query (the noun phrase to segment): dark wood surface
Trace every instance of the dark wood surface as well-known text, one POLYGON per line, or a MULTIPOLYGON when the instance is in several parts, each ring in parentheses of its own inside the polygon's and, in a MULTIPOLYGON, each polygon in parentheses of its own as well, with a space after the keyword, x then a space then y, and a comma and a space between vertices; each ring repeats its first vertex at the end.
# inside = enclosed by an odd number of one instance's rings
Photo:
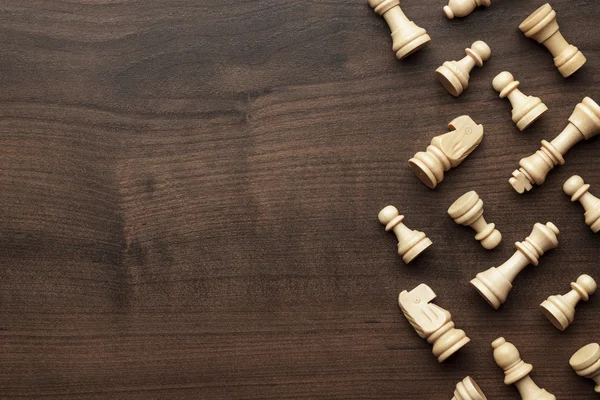
POLYGON ((525 360, 534 365, 533 379, 561 399, 594 399, 593 382, 576 376, 567 363, 571 354, 584 344, 600 340, 600 295, 579 307, 575 323, 563 334, 546 322, 537 305, 549 295, 567 292, 570 281, 585 272, 599 278, 600 239, 584 225, 582 208, 562 193, 562 184, 571 174, 580 173, 600 195, 599 140, 580 144, 567 155, 567 164, 551 173, 545 185, 519 197, 506 182, 520 159, 536 150, 542 138, 551 139, 562 130, 576 103, 586 95, 600 101, 600 3, 595 0, 553 0, 563 34, 588 56, 588 64, 568 81, 559 75, 547 50, 518 32, 517 25, 544 1, 500 0, 462 20, 447 21, 442 12, 443 1, 403 1, 406 14, 433 36, 430 47, 401 62, 393 56, 388 26, 364 1, 24 0, 0 0, 0 395, 3 399, 451 399, 455 384, 468 374, 474 377, 491 400, 519 398, 515 388, 503 385, 503 374, 493 361, 490 342, 501 334, 518 346, 525 360), (505 306, 496 313, 468 285, 475 273, 502 263, 537 222, 553 221, 561 230, 559 248, 544 256, 539 267, 528 267, 518 278, 505 306), (451 311, 455 322, 473 341, 442 366, 400 313, 397 303, 398 292, 426 282, 438 293, 437 304, 451 311), (462 113, 485 125, 484 143, 459 167, 450 171, 437 190, 429 190, 414 177, 405 162, 462 113), (504 233, 504 242, 493 253, 481 249, 469 228, 457 226, 446 214, 447 207, 462 193, 474 189, 484 198, 486 215, 504 233), (510 121, 510 104, 490 88, 493 76, 508 69, 522 82, 522 91, 542 97, 551 111, 523 134, 510 121), (464 48, 479 38, 489 43, 494 54, 484 67, 473 72, 469 89, 457 100, 446 93, 432 74, 443 61, 462 58, 464 48), (406 225, 426 232, 435 244, 412 265, 405 266, 396 252, 396 241, 377 221, 377 212, 392 203, 406 215, 406 225))

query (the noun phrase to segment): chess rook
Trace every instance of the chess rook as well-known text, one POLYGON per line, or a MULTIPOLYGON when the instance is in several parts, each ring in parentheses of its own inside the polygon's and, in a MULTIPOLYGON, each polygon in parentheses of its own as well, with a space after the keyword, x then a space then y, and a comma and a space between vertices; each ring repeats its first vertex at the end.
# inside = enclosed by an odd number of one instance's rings
POLYGON ((545 252, 558 246, 558 238, 559 230, 553 223, 549 222, 544 225, 536 223, 531 234, 522 242, 515 243, 517 250, 512 257, 499 267, 493 267, 486 271, 479 273, 470 283, 488 303, 497 310, 505 301, 512 287, 512 282, 516 277, 527 265, 532 264, 536 266, 539 264, 539 259, 545 252))
POLYGON ((433 353, 441 363, 465 345, 470 341, 463 330, 454 328, 454 323, 451 318, 451 314, 446 310, 430 302, 435 299, 436 295, 430 287, 424 284, 421 284, 411 291, 404 291, 399 294, 399 305, 403 313, 409 322, 422 339, 426 339, 428 343, 433 344, 433 353))
POLYGON ((467 55, 459 61, 446 61, 440 67, 436 69, 436 76, 446 90, 453 96, 458 97, 468 86, 470 77, 470 73, 474 66, 482 67, 484 62, 488 60, 491 54, 491 49, 484 41, 477 41, 472 44, 471 48, 467 48, 465 51, 467 55))
POLYGON ((514 384, 523 400, 557 400, 554 395, 539 387, 529 376, 533 369, 532 365, 524 362, 518 350, 512 343, 507 342, 502 336, 493 342, 492 346, 494 350, 493 356, 498 366, 504 370, 505 377, 504 382, 507 385, 514 384))
POLYGON ((444 178, 444 172, 459 165, 482 141, 484 131, 482 125, 478 125, 468 116, 464 115, 456 118, 447 125, 451 131, 447 133, 433 138, 425 152, 418 152, 413 158, 408 161, 409 165, 415 174, 425 185, 431 189, 435 188, 444 178))
POLYGON ((567 42, 559 30, 559 26, 556 19, 556 13, 548 3, 546 3, 535 11, 525 20, 520 24, 519 29, 524 33, 526 37, 532 38, 546 47, 552 54, 554 58, 554 63, 564 78, 568 77, 582 67, 586 62, 585 56, 574 46, 567 42))
POLYGON ((495 224, 491 223, 488 224, 483 216, 483 202, 475 191, 470 191, 462 196, 454 202, 448 210, 448 213, 458 225, 471 226, 477 233, 474 238, 479 241, 484 248, 490 250, 496 248, 503 238, 499 231, 495 229, 495 224))
POLYGON ((379 221, 386 226, 384 230, 388 231, 393 230, 397 237, 398 241, 398 253, 406 264, 410 263, 415 258, 431 245, 432 245, 432 241, 425 235, 425 233, 410 229, 403 224, 404 216, 400 215, 396 207, 390 205, 381 210, 378 216, 379 221))
POLYGON ((581 348, 571 357, 569 362, 571 366, 579 376, 591 379, 596 383, 595 390, 596 393, 600 393, 600 345, 597 343, 591 343, 581 348))
POLYGON ((565 129, 554 139, 550 142, 543 140, 541 149, 532 155, 528 157, 521 159, 519 163, 520 168, 514 171, 509 181, 515 191, 521 194, 532 189, 534 184, 539 185, 543 184, 549 172, 557 165, 561 165, 565 163, 563 156, 576 144, 582 140, 587 140, 597 135, 600 131, 600 107, 595 101, 588 97, 585 97, 582 102, 578 104, 569 118, 569 123, 565 129))
POLYGON ((574 321, 575 313, 575 307, 581 300, 588 301, 590 296, 596 291, 597 285, 594 279, 588 275, 583 274, 576 281, 571 283, 572 290, 568 293, 564 295, 551 296, 540 305, 543 313, 550 322, 559 330, 563 331, 574 321))
POLYGON ((400 7, 400 0, 369 0, 370 6, 380 15, 382 15, 388 24, 392 33, 393 49, 398 59, 402 59, 415 52, 429 43, 431 39, 424 29, 418 26, 412 21, 408 19, 400 7))
POLYGON ((568 179, 563 186, 564 192, 571 197, 571 201, 574 202, 578 201, 583 205, 585 212, 584 216, 585 218, 585 222, 595 234, 600 230, 600 199, 590 193, 589 192, 590 185, 585 183, 583 179, 579 176, 575 175, 568 179))
POLYGON ((470 377, 467 377, 457 384, 454 392, 454 396, 451 400, 487 400, 487 399, 483 392, 474 380, 470 377))
POLYGON ((444 6, 443 10, 448 19, 452 19, 456 17, 465 17, 472 13, 477 7, 482 6, 487 7, 491 5, 491 0, 450 0, 448 5, 444 6))
POLYGON ((508 98, 513 107, 512 112, 512 119, 520 131, 524 130, 528 127, 540 117, 548 110, 547 106, 542 102, 540 98, 532 96, 527 96, 518 89, 520 82, 514 80, 513 76, 510 72, 504 71, 497 75, 494 79, 492 84, 494 89, 500 93, 499 98, 508 98))

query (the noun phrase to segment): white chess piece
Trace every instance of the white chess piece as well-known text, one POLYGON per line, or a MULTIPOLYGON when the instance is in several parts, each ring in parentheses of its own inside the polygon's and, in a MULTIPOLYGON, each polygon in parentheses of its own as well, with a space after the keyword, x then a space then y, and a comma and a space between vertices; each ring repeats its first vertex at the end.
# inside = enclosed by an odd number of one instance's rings
POLYGON ((393 230, 397 237, 398 241, 398 252, 406 264, 410 263, 415 258, 423 252, 427 248, 432 245, 432 241, 422 232, 410 229, 403 224, 404 216, 400 215, 396 207, 392 206, 387 206, 379 212, 378 218, 381 223, 386 226, 385 230, 388 231, 393 230))
POLYGON ((436 77, 447 91, 453 96, 458 97, 468 86, 470 78, 470 73, 474 66, 482 67, 485 61, 487 61, 491 55, 491 49, 484 41, 477 41, 472 44, 471 48, 464 49, 467 55, 459 61, 446 61, 440 67, 436 69, 436 77))
POLYGON ((591 343, 581 348, 571 357, 569 362, 571 366, 579 376, 591 379, 596 383, 595 392, 600 394, 600 345, 597 343, 591 343))
POLYGON ((495 228, 495 224, 491 223, 488 224, 483 216, 483 202, 475 191, 470 191, 456 200, 448 210, 448 214, 454 219, 456 223, 461 225, 470 226, 477 232, 475 239, 479 241, 484 248, 490 250, 496 248, 502 239, 501 233, 495 228))
POLYGON ((457 384, 454 392, 454 396, 451 400, 487 400, 487 399, 480 387, 477 384, 471 377, 467 377, 457 384))
POLYGON ((487 7, 491 5, 491 0, 449 0, 448 5, 444 6, 443 10, 448 19, 453 19, 456 17, 465 17, 472 13, 477 7, 483 6, 487 7))
POLYGON ((574 321, 575 315, 575 307, 581 300, 588 301, 590 296, 596 292, 597 285, 594 279, 588 275, 585 274, 578 277, 577 281, 571 283, 572 290, 568 293, 564 295, 551 296, 540 305, 543 313, 550 322, 558 329, 563 331, 574 321))
POLYGON ((571 201, 574 202, 578 201, 583 205, 585 212, 584 216, 585 218, 585 222, 595 234, 600 231, 600 199, 593 195, 589 192, 590 186, 589 184, 585 184, 584 180, 580 176, 576 175, 568 179, 563 186, 564 192, 571 197, 571 201))

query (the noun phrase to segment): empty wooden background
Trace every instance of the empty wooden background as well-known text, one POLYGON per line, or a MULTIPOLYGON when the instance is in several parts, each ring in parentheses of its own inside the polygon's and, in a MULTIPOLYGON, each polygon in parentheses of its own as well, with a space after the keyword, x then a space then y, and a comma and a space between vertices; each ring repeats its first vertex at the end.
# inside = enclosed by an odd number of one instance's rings
POLYGON ((404 61, 394 59, 387 24, 362 0, 18 0, 0 0, 0 399, 451 399, 455 384, 468 374, 474 377, 491 400, 519 398, 515 388, 503 385, 503 374, 493 361, 490 342, 501 334, 518 346, 525 360, 534 365, 534 380, 562 399, 594 399, 593 382, 576 376, 567 363, 571 354, 584 344, 600 340, 600 295, 579 307, 575 323, 563 334, 546 322, 537 305, 548 295, 564 293, 581 272, 599 278, 600 239, 584 225, 582 208, 562 193, 562 182, 577 172, 600 194, 599 140, 577 145, 543 185, 527 195, 518 196, 506 182, 521 158, 561 131, 576 104, 586 95, 600 101, 600 3, 595 0, 553 0, 563 34, 588 56, 588 64, 568 81, 559 76, 548 51, 519 32, 516 26, 544 1, 500 0, 462 20, 447 21, 442 12, 443 1, 402 1, 407 15, 431 34, 432 45, 404 61), (505 306, 496 313, 468 284, 477 272, 502 263, 537 222, 552 221, 561 228, 560 247, 544 256, 539 267, 528 267, 518 278, 505 306), (400 313, 396 300, 399 291, 426 282, 438 293, 437 304, 450 310, 456 323, 473 341, 442 366, 400 313), (420 183, 407 167, 407 160, 463 113, 485 126, 485 137, 480 147, 433 192, 420 183), (445 211, 458 196, 474 188, 484 198, 486 215, 504 234, 504 243, 492 253, 481 249, 470 229, 455 225, 445 211), (551 110, 529 130, 521 134, 510 120, 510 104, 490 88, 493 76, 508 69, 521 81, 523 92, 540 96, 551 110), (458 99, 449 96, 434 78, 433 70, 444 61, 463 57, 465 48, 478 38, 488 42, 494 53, 484 67, 473 72, 469 89, 458 99), (405 266, 396 252, 396 239, 377 222, 377 212, 392 203, 406 215, 406 225, 426 232, 435 244, 412 265, 405 266))

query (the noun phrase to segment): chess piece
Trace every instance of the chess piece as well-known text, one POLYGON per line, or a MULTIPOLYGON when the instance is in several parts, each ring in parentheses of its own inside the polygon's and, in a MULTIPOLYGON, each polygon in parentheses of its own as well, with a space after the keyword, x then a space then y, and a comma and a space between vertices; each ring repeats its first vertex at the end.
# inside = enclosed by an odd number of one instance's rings
POLYGON ((487 400, 487 399, 483 392, 474 380, 470 377, 467 377, 456 385, 456 389, 454 392, 454 396, 451 400, 487 400))
POLYGON ((435 299, 436 295, 430 287, 425 284, 421 284, 410 292, 404 291, 399 294, 399 305, 404 315, 421 338, 426 339, 428 343, 433 344, 433 353, 441 363, 465 345, 470 341, 463 330, 454 328, 454 323, 451 318, 451 314, 446 310, 430 302, 435 299))
POLYGON ((493 355, 498 366, 504 370, 505 377, 504 382, 507 385, 514 384, 523 400, 557 400, 554 395, 539 387, 529 376, 533 369, 532 365, 524 362, 518 350, 512 343, 508 342, 502 337, 493 341, 492 346, 494 350, 493 355))
POLYGON ((452 19, 456 17, 465 17, 472 13, 477 7, 482 6, 487 7, 491 5, 491 0, 450 0, 448 5, 444 6, 443 10, 448 19, 452 19))
POLYGON ((386 226, 384 230, 388 231, 393 230, 398 239, 398 252, 406 264, 410 263, 415 258, 433 243, 423 232, 410 229, 403 224, 404 216, 400 215, 396 207, 390 205, 382 209, 378 216, 379 221, 386 226))
POLYGON ((569 362, 571 366, 579 376, 591 379, 597 384, 594 389, 596 393, 600 393, 600 345, 597 343, 591 343, 581 348, 571 357, 569 362))
POLYGON ((588 275, 583 274, 576 281, 571 283, 572 290, 568 293, 564 295, 551 296, 540 305, 543 313, 550 322, 559 330, 563 331, 574 321, 575 313, 575 308, 580 300, 588 301, 590 296, 596 291, 597 285, 594 279, 588 275))
POLYGON ((564 192, 571 197, 571 202, 579 201, 583 206, 585 210, 585 222, 595 234, 600 230, 600 199, 590 193, 589 192, 590 185, 585 183, 583 179, 579 176, 575 175, 568 179, 565 183, 563 187, 564 192))
POLYGON ((556 13, 548 3, 546 3, 535 11, 525 20, 519 25, 519 29, 524 33, 526 37, 532 38, 546 47, 552 54, 554 58, 554 63, 564 78, 568 77, 582 67, 586 62, 585 56, 574 46, 567 42, 559 30, 559 26, 556 19, 556 13))
POLYGON ((484 248, 490 250, 496 248, 503 238, 499 231, 495 229, 495 224, 492 223, 488 224, 483 216, 483 202, 475 191, 470 191, 456 200, 448 210, 448 214, 454 219, 457 224, 467 226, 471 226, 477 233, 474 238, 479 241, 484 248))
POLYGON ((497 75, 494 79, 492 84, 494 89, 500 93, 499 98, 508 98, 513 107, 512 112, 512 119, 520 131, 523 131, 539 118, 542 114, 548 110, 547 106, 543 103, 539 97, 527 96, 518 89, 520 82, 514 80, 513 76, 510 72, 504 71, 497 75))
POLYGON ((409 165, 418 178, 428 187, 432 189, 436 187, 438 183, 442 181, 444 177, 444 172, 459 165, 468 155, 472 153, 482 140, 484 131, 483 126, 477 124, 468 116, 464 115, 456 118, 447 125, 451 131, 445 134, 434 137, 425 152, 419 152, 412 158, 408 161, 409 165))
POLYGON ((477 274, 476 278, 471 280, 471 284, 490 305, 496 309, 505 302, 509 292, 512 288, 512 283, 515 278, 527 265, 532 264, 536 266, 539 264, 539 259, 545 252, 558 246, 558 238, 559 230, 553 223, 549 222, 544 225, 536 223, 531 234, 522 242, 515 243, 517 250, 512 257, 499 267, 493 267, 486 271, 477 274))
POLYGON ((470 76, 470 72, 475 65, 482 68, 484 61, 488 60, 491 54, 491 49, 484 41, 477 41, 472 44, 471 48, 467 48, 465 51, 467 55, 461 61, 446 61, 440 67, 436 69, 436 77, 450 94, 457 97, 468 87, 470 76))
POLYGON ((576 144, 582 140, 590 139, 600 133, 600 107, 595 101, 588 97, 585 97, 582 102, 577 105, 569 118, 569 123, 562 133, 550 142, 543 140, 541 149, 532 155, 528 157, 521 159, 519 163, 520 168, 514 171, 509 182, 518 193, 523 193, 532 189, 534 184, 539 185, 543 184, 549 172, 557 165, 561 165, 565 163, 563 156, 576 144))
POLYGON ((368 0, 370 5, 378 14, 383 16, 392 31, 393 49, 398 59, 402 59, 415 52, 429 43, 431 39, 424 29, 418 26, 412 21, 408 19, 400 7, 400 0, 368 0))

